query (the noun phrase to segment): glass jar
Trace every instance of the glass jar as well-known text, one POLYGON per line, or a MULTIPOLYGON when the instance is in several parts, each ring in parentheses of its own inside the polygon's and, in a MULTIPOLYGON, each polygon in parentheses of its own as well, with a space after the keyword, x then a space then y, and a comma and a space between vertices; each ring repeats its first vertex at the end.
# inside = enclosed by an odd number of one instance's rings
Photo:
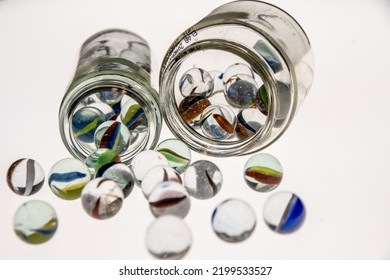
POLYGON ((288 14, 279 8, 267 3, 256 1, 236 1, 220 6, 199 22, 182 33, 170 47, 163 61, 160 76, 160 96, 161 106, 165 108, 163 114, 168 126, 175 135, 183 140, 193 149, 201 153, 216 156, 228 156, 249 154, 267 147, 279 138, 288 128, 298 109, 302 104, 311 85, 313 77, 313 58, 309 40, 300 25, 288 14), (257 92, 252 94, 253 103, 236 105, 231 100, 237 98, 239 102, 248 100, 241 91, 235 91, 235 95, 231 95, 233 90, 230 86, 240 80, 245 80, 246 85, 253 85, 257 92), (195 97, 196 83, 204 88, 208 76, 214 80, 214 92, 204 101, 203 97, 195 97), (191 93, 183 94, 183 87, 189 80, 193 85, 191 93), (203 73, 200 78, 195 75, 188 75, 188 70, 195 68, 203 73), (220 128, 229 136, 225 138, 220 135, 220 128), (222 118, 232 111, 233 118, 222 118), (183 115, 189 111, 193 115, 189 118, 183 115), (203 105, 196 103, 201 99, 203 105), (212 104, 214 109, 208 109, 212 104), (214 118, 210 122, 210 115, 214 118), (228 106, 228 110, 222 109, 228 106))
POLYGON ((133 113, 135 122, 130 130, 131 136, 129 145, 120 155, 123 162, 128 163, 134 155, 140 151, 153 148, 157 144, 162 124, 162 119, 158 99, 158 94, 155 88, 157 83, 153 82, 151 53, 147 42, 136 34, 123 30, 111 29, 102 31, 92 36, 82 45, 77 68, 73 79, 66 92, 60 107, 59 116, 59 124, 62 140, 72 155, 83 160, 96 148, 93 137, 98 124, 102 122, 101 118, 94 119, 91 123, 84 123, 83 130, 75 129, 75 113, 82 109, 87 110, 90 114, 98 112, 97 116, 104 114, 104 120, 121 121, 120 112, 130 99, 137 109, 133 113), (85 138, 79 137, 84 133, 85 138))

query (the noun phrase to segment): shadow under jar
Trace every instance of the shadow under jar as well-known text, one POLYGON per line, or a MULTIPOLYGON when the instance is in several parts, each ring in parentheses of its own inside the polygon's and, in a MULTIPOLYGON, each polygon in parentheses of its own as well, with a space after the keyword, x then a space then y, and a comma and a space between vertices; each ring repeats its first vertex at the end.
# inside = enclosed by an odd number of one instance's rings
POLYGON ((157 144, 162 124, 162 119, 158 99, 158 94, 155 89, 156 83, 152 79, 151 53, 147 42, 137 35, 128 31, 116 29, 102 31, 92 36, 82 45, 75 75, 61 103, 59 114, 59 124, 61 136, 65 145, 72 155, 83 160, 93 151, 100 147, 113 149, 117 148, 123 162, 129 163, 133 156, 143 150, 152 149, 157 144))
POLYGON ((303 101, 311 85, 313 77, 313 58, 309 40, 300 25, 288 14, 279 8, 267 3, 256 1, 237 1, 220 6, 199 22, 182 33, 173 43, 164 58, 160 74, 160 94, 161 106, 165 108, 163 114, 168 126, 175 135, 183 140, 193 149, 201 153, 220 157, 249 154, 261 150, 274 142, 285 132, 303 101), (213 82, 210 89, 210 78, 213 82))

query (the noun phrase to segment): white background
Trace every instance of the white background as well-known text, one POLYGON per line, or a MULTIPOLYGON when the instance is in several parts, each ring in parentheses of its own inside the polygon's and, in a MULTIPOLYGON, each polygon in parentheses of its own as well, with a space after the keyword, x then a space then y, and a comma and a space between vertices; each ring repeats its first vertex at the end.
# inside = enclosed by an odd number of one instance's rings
MULTIPOLYGON (((311 41, 315 57, 315 79, 311 91, 289 129, 280 140, 264 151, 279 157, 285 171, 283 182, 276 191, 289 190, 300 196, 306 205, 307 217, 299 232, 285 236, 271 232, 262 220, 262 208, 269 194, 256 193, 246 186, 241 174, 247 157, 221 159, 211 158, 222 170, 225 182, 218 196, 206 201, 192 200, 191 210, 185 220, 193 232, 193 245, 186 259, 390 259, 390 101, 389 86, 390 76, 390 2, 386 0, 351 0, 335 1, 276 0, 271 2, 287 11, 303 26, 311 41), (258 221, 254 234, 244 243, 228 244, 218 239, 210 227, 211 212, 219 202, 232 197, 247 200, 255 210, 258 221)), ((68 0, 64 1, 0 0, 0 128, 0 259, 152 259, 144 245, 145 230, 154 219, 140 190, 136 187, 116 217, 105 221, 98 221, 89 217, 82 208, 80 201, 63 201, 52 194, 47 185, 37 194, 28 198, 17 196, 8 189, 5 177, 9 164, 22 157, 34 158, 43 165, 46 175, 55 162, 70 155, 60 139, 57 116, 60 103, 75 70, 80 46, 87 37, 100 30, 113 27, 127 29, 139 34, 148 41, 159 64, 172 41, 183 31, 208 14, 212 9, 228 1, 216 0, 200 1, 68 0), (24 202, 31 199, 45 200, 55 206, 59 219, 59 229, 51 241, 39 246, 28 245, 18 239, 11 228, 14 211, 24 202)), ((165 128, 161 140, 170 137, 170 133, 165 128)), ((207 158, 193 152, 193 160, 207 158)))

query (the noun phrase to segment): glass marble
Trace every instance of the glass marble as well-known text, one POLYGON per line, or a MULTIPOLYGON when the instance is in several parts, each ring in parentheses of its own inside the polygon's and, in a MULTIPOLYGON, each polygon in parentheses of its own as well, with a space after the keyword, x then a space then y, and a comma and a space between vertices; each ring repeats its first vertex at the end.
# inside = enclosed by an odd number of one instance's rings
POLYGON ((191 231, 183 220, 173 215, 166 215, 160 217, 153 221, 146 231, 146 237, 145 241, 147 249, 152 255, 158 259, 162 259, 166 260, 173 259, 182 259, 190 249, 192 241, 191 231))
POLYGON ((146 116, 144 110, 138 102, 131 98, 129 100, 125 102, 121 109, 121 111, 120 115, 122 123, 126 125, 127 128, 133 132, 137 133, 141 133, 146 131, 148 127, 147 117, 146 116))
POLYGON ((81 108, 75 112, 73 116, 71 121, 73 134, 78 140, 87 143, 92 143, 94 140, 94 134, 98 126, 104 122, 106 118, 103 112, 102 112, 96 108, 87 106, 81 108))
POLYGON ((237 123, 235 128, 236 134, 239 139, 245 139, 254 136, 260 129, 265 122, 266 120, 265 116, 256 108, 248 108, 243 110, 242 110, 238 113, 237 118, 237 123))
POLYGON ((115 113, 112 107, 109 105, 105 103, 101 102, 97 102, 90 104, 87 106, 95 108, 101 111, 105 116, 105 120, 110 120, 113 116, 114 118, 115 113))
POLYGON ((300 228, 304 220, 305 216, 305 208, 300 198, 294 194, 290 192, 280 192, 274 194, 268 198, 264 206, 263 213, 264 220, 268 227, 272 230, 276 232, 284 234, 293 232, 300 228))
POLYGON ((111 88, 108 88, 100 91, 96 94, 97 96, 101 101, 110 105, 112 105, 120 102, 123 95, 127 93, 126 91, 115 87, 111 88))
POLYGON ((97 128, 94 136, 95 140, 95 144, 97 148, 105 148, 109 149, 113 151, 118 155, 126 151, 129 146, 130 142, 131 135, 128 129, 125 125, 120 122, 116 121, 106 121, 97 128))
POLYGON ((223 81, 224 76, 223 72, 222 72, 218 70, 213 70, 209 72, 214 81, 214 87, 213 94, 218 92, 222 92, 224 87, 224 79, 223 81))
POLYGON ((216 207, 212 215, 211 224, 212 222, 212 227, 217 236, 224 241, 234 243, 243 241, 250 237, 254 230, 256 226, 256 217, 254 212, 252 208, 249 204, 244 201, 237 199, 229 199, 224 201, 216 207))
POLYGON ((145 175, 143 179, 141 184, 141 188, 146 199, 147 198, 148 198, 155 187, 163 182, 169 181, 172 182, 176 182, 180 184, 182 184, 182 180, 180 174, 174 169, 168 166, 156 166, 148 171, 145 175))
POLYGON ((245 165, 244 170, 244 177, 245 181, 249 187, 256 191, 261 192, 268 192, 273 190, 281 183, 283 176, 283 171, 281 163, 273 156, 269 154, 264 153, 260 153, 252 156, 248 160, 245 165))
POLYGON ((145 150, 147 151, 142 151, 135 156, 132 160, 130 164, 130 166, 132 169, 134 173, 136 179, 136 183, 140 186, 141 182, 148 171, 157 166, 169 166, 168 160, 160 153, 156 151, 152 150, 145 150))
POLYGON ((179 105, 178 110, 180 114, 183 119, 187 124, 192 125, 197 124, 203 111, 208 107, 211 106, 211 102, 206 98, 202 96, 200 96, 193 95, 185 98, 181 101, 179 105))
POLYGON ((168 181, 160 184, 155 187, 150 194, 148 198, 150 209, 153 215, 157 217, 168 214, 177 216, 183 218, 188 214, 190 207, 190 199, 188 193, 182 184, 175 182, 168 181))
POLYGON ((121 208, 123 202, 124 196, 122 189, 118 185, 115 181, 109 179, 103 178, 97 178, 92 180, 86 185, 82 191, 81 197, 82 205, 87 214, 94 218, 101 220, 110 218, 114 216, 118 213, 121 208))
POLYGON ((226 81, 224 89, 225 97, 227 102, 233 107, 243 109, 255 105, 258 91, 258 87, 256 81, 250 76, 242 74, 238 74, 231 77, 226 81))
POLYGON ((99 148, 101 149, 98 149, 93 152, 86 158, 85 163, 89 170, 92 177, 100 177, 103 172, 110 166, 113 164, 118 163, 121 161, 120 157, 113 151, 109 149, 103 148, 99 148))
POLYGON ((41 244, 48 241, 55 235, 58 225, 58 221, 56 213, 52 206, 47 203, 43 201, 36 200, 32 200, 24 203, 18 208, 14 216, 13 223, 13 227, 14 231, 19 238, 25 242, 31 244, 41 244))
POLYGON ((29 196, 34 194, 38 192, 42 187, 45 179, 45 175, 43 169, 39 163, 32 159, 23 158, 14 162, 9 168, 6 176, 8 185, 11 190, 15 193, 22 196, 29 196))
POLYGON ((205 160, 201 160, 195 162, 188 168, 184 174, 183 182, 185 187, 191 196, 200 199, 208 199, 215 196, 220 190, 222 186, 223 182, 223 177, 221 172, 219 168, 213 163, 209 161, 205 160))
POLYGON ((265 85, 262 85, 259 89, 259 91, 257 97, 257 106, 261 112, 262 113, 266 116, 268 115, 269 103, 269 98, 265 85))
POLYGON ((156 146, 156 150, 164 155, 168 161, 169 165, 181 174, 186 170, 189 165, 191 161, 191 152, 189 148, 183 141, 176 139, 166 139, 156 146))
POLYGON ((234 130, 236 122, 236 118, 234 113, 229 107, 222 105, 212 105, 206 108, 202 113, 200 121, 201 125, 201 129, 204 135, 212 139, 222 140, 230 137, 234 134, 234 130))
POLYGON ((179 84, 179 88, 181 93, 184 98, 191 95, 195 95, 199 96, 208 97, 212 94, 214 87, 214 81, 210 74, 206 70, 199 68, 192 68, 185 72, 181 78, 179 84))
POLYGON ((254 78, 254 74, 252 68, 246 64, 240 63, 236 63, 231 65, 224 71, 223 76, 223 80, 225 84, 227 82, 229 78, 238 74, 241 74, 249 76, 253 78, 254 78))
POLYGON ((135 178, 133 172, 130 168, 130 167, 125 164, 121 163, 116 163, 108 168, 102 173, 102 177, 108 179, 115 181, 122 190, 124 195, 124 198, 128 197, 129 195, 132 191, 134 187, 135 182, 135 178))
POLYGON ((68 200, 73 200, 79 198, 82 190, 86 184, 90 181, 91 177, 88 167, 84 163, 77 159, 73 158, 67 158, 61 160, 54 164, 49 173, 48 180, 49 186, 53 193, 57 196, 63 199, 68 200))

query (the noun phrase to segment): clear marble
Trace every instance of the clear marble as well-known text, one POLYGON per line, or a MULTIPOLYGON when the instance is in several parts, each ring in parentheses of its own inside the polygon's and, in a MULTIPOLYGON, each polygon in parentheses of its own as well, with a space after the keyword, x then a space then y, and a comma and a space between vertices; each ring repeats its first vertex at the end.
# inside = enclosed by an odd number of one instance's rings
POLYGON ((191 152, 188 146, 182 141, 178 139, 166 139, 157 145, 156 150, 165 156, 168 161, 169 165, 181 174, 186 170, 189 165, 191 161, 191 152))
POLYGON ((81 196, 82 205, 87 214, 94 218, 101 220, 111 218, 117 214, 121 208, 123 203, 124 195, 122 190, 115 181, 109 179, 103 178, 96 178, 91 181, 86 185, 82 191, 81 196))
POLYGON ((71 200, 79 198, 82 190, 86 184, 90 181, 91 177, 88 167, 84 163, 77 159, 73 158, 67 158, 59 161, 54 164, 49 173, 48 180, 49 186, 52 192, 57 196, 63 199, 67 200, 71 200))
POLYGON ((261 192, 268 192, 273 190, 281 183, 283 176, 283 169, 281 164, 279 160, 272 155, 264 153, 262 153, 251 156, 245 164, 244 169, 244 177, 245 181, 249 187, 256 191, 261 192))
POLYGON ((7 172, 6 178, 9 188, 15 193, 22 196, 29 196, 34 194, 38 192, 42 187, 44 183, 45 179, 45 175, 42 166, 36 161, 32 159, 22 158, 12 163, 7 172))
POLYGON ((76 138, 80 141, 87 143, 92 143, 94 140, 94 134, 98 126, 103 123, 106 119, 105 114, 98 109, 93 107, 86 106, 81 108, 74 113, 71 120, 72 131, 75 138, 76 138))
POLYGON ((58 222, 57 215, 55 211, 51 205, 43 201, 37 200, 33 200, 24 203, 18 208, 14 216, 13 223, 13 227, 14 231, 19 238, 25 242, 31 244, 41 244, 51 239, 55 234, 58 226, 58 222))
POLYGON ((137 185, 140 185, 146 173, 154 167, 159 166, 169 166, 168 160, 160 153, 156 151, 152 150, 145 150, 147 151, 142 151, 135 156, 132 160, 130 164, 135 176, 137 185))
POLYGON ((250 237, 254 230, 256 226, 256 216, 251 206, 246 202, 242 200, 236 199, 228 199, 219 204, 215 209, 212 215, 211 224, 212 222, 212 227, 217 236, 224 241, 234 243, 243 241, 250 237))
POLYGON ((305 208, 303 203, 299 197, 294 194, 290 192, 278 192, 269 197, 266 202, 264 206, 263 213, 263 217, 265 222, 270 229, 276 232, 284 234, 288 233, 292 233, 300 228, 304 221, 305 215, 305 208))
POLYGON ((234 113, 229 107, 222 105, 216 104, 218 105, 212 105, 206 108, 202 113, 200 121, 201 125, 201 129, 205 136, 214 139, 222 140, 231 137, 234 133, 236 122, 236 118, 234 113))
POLYGON ((164 215, 174 215, 183 218, 188 214, 190 207, 190 199, 188 193, 182 184, 176 182, 170 181, 166 181, 154 187, 149 196, 148 199, 151 211, 154 216, 157 217, 164 215))
POLYGON ((172 182, 177 182, 182 185, 182 180, 180 174, 172 168, 168 166, 156 166, 148 171, 145 175, 143 179, 141 184, 141 188, 146 199, 147 198, 148 198, 155 187, 163 182, 169 181, 172 182))
POLYGON ((221 172, 219 168, 213 163, 209 161, 205 160, 201 160, 195 162, 188 168, 184 174, 183 182, 185 187, 190 195, 198 199, 208 199, 215 196, 220 190, 222 186, 223 182, 223 177, 221 172))
POLYGON ((242 109, 250 107, 255 105, 258 93, 258 86, 254 78, 250 76, 243 74, 237 74, 232 76, 226 81, 224 89, 225 97, 227 102, 233 107, 242 109))
POLYGON ((121 163, 118 163, 113 165, 108 168, 102 173, 102 177, 108 179, 115 181, 122 190, 125 198, 129 196, 133 189, 135 184, 135 177, 132 170, 131 171, 130 167, 125 164, 121 163))
POLYGON ((195 95, 199 96, 208 97, 212 94, 214 87, 214 81, 210 74, 206 70, 199 68, 191 68, 183 74, 180 80, 179 84, 179 88, 181 93, 184 98, 191 95, 195 95))
POLYGON ((131 135, 128 129, 125 125, 120 122, 116 121, 106 121, 99 126, 96 130, 94 137, 95 141, 96 148, 105 148, 109 149, 113 151, 118 155, 126 151, 129 146, 130 142, 131 135))
POLYGON ((192 242, 192 238, 191 231, 183 220, 175 216, 170 215, 166 215, 160 217, 153 221, 146 231, 145 243, 148 250, 152 255, 158 259, 182 259, 190 249, 192 242))

